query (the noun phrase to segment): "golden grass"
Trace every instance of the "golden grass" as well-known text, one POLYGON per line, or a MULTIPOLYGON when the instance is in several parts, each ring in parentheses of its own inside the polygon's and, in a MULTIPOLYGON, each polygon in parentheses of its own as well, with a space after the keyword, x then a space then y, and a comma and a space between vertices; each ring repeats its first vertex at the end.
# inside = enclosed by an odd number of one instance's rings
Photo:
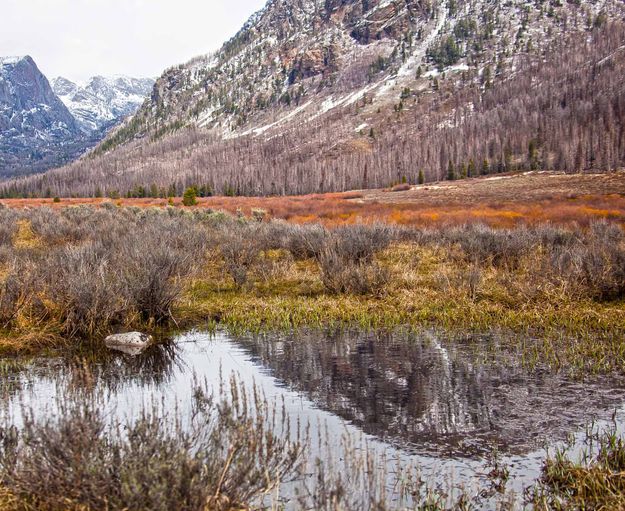
MULTIPOLYGON (((42 508, 32 503, 29 498, 21 498, 13 494, 7 489, 0 486, 0 510, 5 511, 36 511, 42 508)), ((224 498, 219 498, 214 502, 208 503, 203 511, 250 511, 250 507, 237 504, 232 505, 224 498)), ((73 503, 69 498, 62 508, 50 508, 46 507, 45 509, 51 511, 90 511, 91 507, 73 503)))
MULTIPOLYGON (((252 271, 251 284, 238 289, 224 270, 221 258, 214 253, 200 276, 187 284, 186 292, 173 311, 180 327, 227 328, 235 332, 286 330, 305 328, 421 329, 432 328, 461 333, 499 330, 511 333, 511 342, 523 342, 530 337, 541 338, 539 342, 528 344, 524 350, 525 362, 529 365, 543 363, 554 369, 569 369, 579 373, 625 371, 625 302, 597 302, 558 283, 547 280, 541 273, 540 254, 528 254, 514 270, 487 265, 476 270, 452 250, 429 248, 410 243, 394 244, 378 256, 378 263, 389 270, 391 277, 380 296, 362 296, 328 293, 323 286, 316 263, 312 260, 296 261, 285 251, 272 251, 264 255, 252 271)), ((59 326, 52 317, 42 323, 25 315, 18 318, 12 331, 0 332, 0 353, 35 353, 50 347, 64 346, 59 326)))
MULTIPOLYGON (((252 271, 251 284, 239 289, 233 283, 224 268, 222 259, 217 249, 198 278, 186 283, 186 292, 176 305, 173 314, 181 328, 202 325, 212 328, 223 326, 235 331, 263 331, 300 328, 435 328, 461 332, 506 331, 519 334, 519 338, 540 337, 541 341, 526 350, 527 363, 543 362, 554 368, 570 368, 582 372, 588 370, 603 372, 625 369, 625 301, 602 302, 588 298, 581 292, 546 276, 542 270, 544 253, 529 253, 512 269, 485 264, 478 267, 469 263, 456 248, 433 248, 410 243, 395 244, 377 256, 378 264, 390 272, 390 278, 379 297, 329 293, 324 287, 317 264, 313 260, 296 261, 285 251, 272 251, 264 255, 252 271)), ((370 213, 370 220, 378 219, 388 204, 360 204, 361 193, 279 198, 214 198, 202 200, 202 205, 217 204, 243 205, 250 209, 275 203, 288 206, 282 216, 297 214, 290 220, 352 223, 358 219, 353 207, 370 213)), ((546 210, 557 211, 562 202, 546 202, 543 208, 530 204, 516 204, 459 208, 410 210, 407 205, 395 205, 387 210, 393 223, 447 222, 472 208, 473 218, 501 224, 541 218, 546 210)), ((34 353, 50 347, 63 347, 62 327, 55 317, 54 297, 38 296, 49 313, 44 317, 18 312, 9 331, 0 324, 0 352, 34 353)), ((599 199, 590 193, 562 199, 577 208, 591 203, 600 216, 622 203, 625 213, 625 196, 606 195, 599 199)), ((21 220, 13 240, 15 248, 30 250, 45 248, 28 221, 21 220)), ((65 204, 76 204, 76 200, 66 199, 65 204)), ((0 281, 5 272, 0 266, 0 281)), ((151 198, 141 203, 154 203, 151 198)))
POLYGON ((453 332, 481 332, 499 330, 518 334, 519 343, 529 336, 540 337, 541 341, 526 348, 526 364, 544 363, 555 369, 570 368, 577 372, 625 370, 625 304, 621 302, 599 303, 555 284, 546 284, 530 255, 516 271, 492 267, 483 269, 477 288, 471 286, 466 275, 470 269, 465 263, 444 252, 409 244, 399 244, 380 254, 379 263, 390 269, 392 277, 381 297, 328 294, 323 288, 316 266, 312 261, 292 262, 285 252, 278 261, 273 253, 274 272, 267 275, 257 270, 254 284, 244 289, 236 289, 225 274, 217 260, 208 266, 203 277, 192 282, 173 314, 186 324, 222 325, 236 332, 283 330, 303 328, 408 328, 413 329, 438 328, 453 332))
POLYGON ((16 249, 21 250, 35 249, 41 246, 41 241, 33 231, 31 221, 24 219, 17 221, 17 231, 14 236, 13 241, 13 245, 16 249))
POLYGON ((0 508, 4 511, 28 511, 28 507, 22 504, 20 504, 19 499, 8 490, 0 485, 0 508))
POLYGON ((586 444, 598 446, 598 452, 589 454, 586 448, 581 462, 572 461, 565 449, 557 451, 554 457, 547 459, 543 468, 542 476, 534 490, 533 501, 535 509, 548 511, 552 509, 569 510, 608 511, 625 509, 625 444, 622 438, 615 431, 587 432, 586 444))

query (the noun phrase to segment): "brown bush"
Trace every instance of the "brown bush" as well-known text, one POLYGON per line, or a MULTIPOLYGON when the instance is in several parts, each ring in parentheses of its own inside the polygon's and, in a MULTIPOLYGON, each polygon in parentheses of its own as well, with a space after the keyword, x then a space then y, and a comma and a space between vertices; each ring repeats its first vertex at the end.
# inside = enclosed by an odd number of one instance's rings
POLYGON ((375 254, 387 247, 395 235, 391 228, 379 225, 369 226, 356 225, 340 227, 328 233, 323 241, 317 260, 321 274, 321 278, 326 288, 333 293, 380 294, 389 279, 389 272, 374 261, 375 254))
POLYGON ((229 222, 221 228, 219 239, 219 246, 224 262, 225 269, 231 277, 237 287, 243 287, 248 281, 248 276, 251 269, 257 262, 264 243, 262 224, 239 221, 235 222, 229 222))
POLYGON ((108 210, 82 206, 58 211, 44 208, 29 211, 13 212, 1 211, 0 215, 11 215, 12 225, 27 225, 32 247, 18 252, 10 245, 2 246, 1 261, 5 262, 4 275, 0 275, 0 320, 6 328, 17 328, 17 318, 26 319, 35 325, 53 321, 60 326, 60 333, 67 339, 97 337, 114 328, 141 322, 164 322, 171 316, 170 308, 182 291, 181 280, 192 273, 203 258, 209 239, 202 225, 188 216, 171 217, 164 212, 120 209, 108 210))
POLYGON ((551 258, 551 269, 555 276, 580 292, 596 299, 605 300, 617 299, 625 296, 625 234, 619 226, 602 222, 591 224, 587 232, 576 238, 573 242, 557 246, 553 250, 551 258))
POLYGON ((86 509, 94 511, 171 511, 194 511, 238 509, 258 498, 295 472, 299 464, 305 439, 296 434, 292 442, 287 435, 279 437, 273 431, 278 427, 288 427, 288 420, 268 402, 261 399, 255 389, 249 396, 244 386, 231 380, 228 395, 210 396, 199 386, 193 396, 193 405, 188 417, 163 410, 156 405, 148 406, 137 420, 109 419, 104 411, 105 393, 85 399, 81 393, 66 393, 57 415, 35 421, 33 411, 23 406, 24 425, 19 431, 8 422, 0 429, 0 486, 5 488, 27 509, 58 511, 86 509))

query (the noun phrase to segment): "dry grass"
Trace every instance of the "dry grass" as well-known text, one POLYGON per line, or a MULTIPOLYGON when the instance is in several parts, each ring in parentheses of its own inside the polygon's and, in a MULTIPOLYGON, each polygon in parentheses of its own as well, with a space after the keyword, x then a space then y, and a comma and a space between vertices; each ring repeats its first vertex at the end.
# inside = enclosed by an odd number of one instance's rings
MULTIPOLYGON (((379 288, 364 295, 356 293, 332 294, 325 285, 323 272, 318 269, 314 259, 296 260, 285 250, 272 251, 270 255, 261 255, 257 267, 251 269, 249 275, 250 285, 244 290, 238 289, 224 273, 220 262, 212 260, 205 268, 205 273, 193 282, 176 309, 177 316, 186 318, 190 323, 205 322, 224 325, 231 329, 260 331, 309 327, 346 327, 355 325, 362 328, 430 327, 477 332, 494 329, 507 330, 543 339, 527 349, 525 362, 530 365, 541 364, 556 370, 570 370, 577 373, 623 371, 625 367, 625 308, 623 300, 598 300, 585 282, 550 269, 550 261, 543 249, 529 250, 527 245, 519 247, 515 260, 509 247, 504 245, 506 257, 500 260, 485 256, 475 262, 468 262, 465 254, 456 243, 439 246, 423 242, 403 241, 375 254, 374 262, 389 274, 379 288), (275 270, 268 274, 261 269, 270 261, 275 270)), ((494 243, 492 250, 496 253, 502 248, 494 243)), ((441 235, 433 232, 434 239, 441 235)))
POLYGON ((83 394, 76 389, 57 398, 58 412, 53 418, 38 417, 28 405, 22 405, 23 424, 17 429, 8 417, 0 427, 0 504, 3 510, 20 511, 140 511, 148 509, 155 511, 226 511, 243 510, 269 493, 283 481, 297 475, 308 440, 306 432, 293 428, 293 437, 285 410, 264 399, 257 388, 248 389, 233 376, 230 381, 224 381, 216 393, 209 393, 205 387, 197 385, 190 400, 192 407, 184 416, 177 406, 167 410, 157 404, 146 405, 135 420, 111 417, 104 411, 107 398, 104 391, 83 394))
POLYGON ((15 225, 15 233, 0 244, 0 256, 4 258, 0 283, 0 350, 34 352, 46 346, 61 347, 70 343, 97 342, 116 329, 146 329, 221 325, 234 330, 260 331, 308 327, 415 328, 431 327, 474 332, 501 329, 541 337, 542 345, 527 352, 527 361, 580 372, 625 370, 625 306, 625 235, 618 225, 606 223, 566 230, 549 226, 494 229, 481 225, 420 230, 376 225, 341 226, 335 229, 237 218, 204 210, 119 208, 112 206, 101 208, 0 210, 5 225, 15 225), (15 240, 32 239, 22 247, 15 240))
MULTIPOLYGON (((297 223, 322 223, 328 227, 345 224, 382 222, 408 226, 427 226, 460 225, 468 222, 483 223, 495 227, 513 227, 520 224, 534 225, 549 222, 559 225, 586 225, 594 220, 605 219, 625 225, 625 172, 602 174, 578 174, 570 175, 552 172, 510 174, 446 182, 412 187, 408 190, 392 192, 376 190, 283 197, 220 197, 200 198, 196 207, 227 211, 233 214, 240 212, 250 217, 253 209, 262 209, 271 217, 297 223)), ((79 204, 100 205, 111 201, 107 199, 63 199, 59 204, 50 199, 14 199, 1 201, 7 206, 17 208, 46 206, 54 208, 62 208, 79 204)), ((113 201, 115 205, 146 207, 167 207, 168 199, 121 199, 113 201)), ((182 198, 175 198, 174 206, 182 208, 182 198)))
POLYGON ((613 429, 595 431, 591 428, 586 434, 586 447, 578 460, 574 460, 569 454, 566 446, 557 450, 554 456, 546 460, 541 478, 533 493, 533 502, 535 509, 542 511, 553 510, 572 511, 577 510, 600 511, 625 509, 625 439, 613 429))

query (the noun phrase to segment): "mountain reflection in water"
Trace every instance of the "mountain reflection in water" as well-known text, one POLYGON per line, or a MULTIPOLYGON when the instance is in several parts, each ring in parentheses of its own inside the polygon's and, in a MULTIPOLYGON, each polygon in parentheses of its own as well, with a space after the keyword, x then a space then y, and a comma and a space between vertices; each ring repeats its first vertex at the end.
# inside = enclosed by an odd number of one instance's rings
POLYGON ((327 335, 299 334, 286 337, 259 337, 240 339, 239 343, 274 376, 292 389, 304 394, 319 407, 338 415, 368 433, 398 446, 423 453, 467 455, 490 451, 494 446, 505 452, 520 453, 539 447, 546 439, 563 438, 574 426, 582 424, 594 415, 621 405, 623 396, 622 388, 614 382, 598 381, 583 384, 545 371, 528 372, 520 366, 517 354, 499 346, 501 356, 494 360, 486 354, 499 340, 480 338, 446 343, 434 334, 409 335, 356 333, 327 335))
POLYGON ((241 336, 195 332, 180 336, 171 343, 153 346, 137 356, 111 351, 75 354, 65 358, 36 360, 12 376, 1 407, 15 408, 17 402, 25 400, 43 413, 49 413, 55 396, 71 392, 89 392, 105 389, 112 413, 131 415, 150 399, 165 400, 169 406, 187 406, 195 382, 204 381, 216 389, 234 371, 247 384, 257 384, 274 399, 289 399, 294 420, 312 421, 332 419, 338 436, 343 423, 405 453, 459 459, 482 457, 494 449, 509 455, 522 455, 540 448, 547 441, 564 440, 568 434, 595 417, 608 419, 614 410, 622 408, 625 394, 620 381, 606 378, 580 382, 546 371, 528 371, 519 364, 520 357, 510 346, 516 344, 497 337, 473 337, 451 340, 429 331, 419 334, 346 332, 335 334, 320 331, 287 335, 241 336))

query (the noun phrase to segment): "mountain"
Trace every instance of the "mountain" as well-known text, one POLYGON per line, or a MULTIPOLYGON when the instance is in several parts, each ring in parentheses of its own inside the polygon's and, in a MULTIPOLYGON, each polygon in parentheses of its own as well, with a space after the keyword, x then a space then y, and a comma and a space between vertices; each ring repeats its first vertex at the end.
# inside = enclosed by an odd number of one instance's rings
POLYGON ((105 137, 108 131, 137 110, 148 95, 154 83, 152 79, 139 79, 124 77, 109 78, 93 77, 83 87, 63 78, 57 78, 50 84, 30 56, 20 57, 0 57, 0 178, 19 176, 42 172, 53 167, 58 167, 75 160, 105 137))
POLYGON ((478 77, 486 81, 515 68, 527 53, 539 54, 568 32, 589 29, 609 19, 623 17, 622 1, 608 0, 567 2, 471 0, 463 3, 450 0, 271 0, 264 9, 252 16, 239 33, 214 54, 168 70, 158 81, 149 103, 141 111, 127 133, 140 136, 151 131, 173 129, 183 126, 217 128, 226 137, 281 131, 281 126, 302 119, 314 119, 332 110, 356 104, 366 96, 378 104, 398 105, 403 91, 410 98, 416 92, 429 92, 433 81, 439 74, 463 76, 465 80, 478 77))
MULTIPOLYGON (((625 4, 620 0, 507 0, 287 0, 271 0, 215 53, 169 69, 157 80, 150 97, 133 117, 109 134, 93 153, 93 158, 53 172, 45 181, 54 181, 57 193, 93 194, 95 190, 138 193, 148 188, 181 189, 191 184, 205 185, 217 193, 264 194, 305 193, 387 186, 400 181, 416 182, 422 170, 426 180, 518 169, 556 168, 565 171, 606 170, 625 165, 625 92, 621 84, 625 69, 625 4)), ((12 193, 39 193, 44 181, 33 179, 11 188, 12 193)))
POLYGON ((84 84, 77 84, 63 77, 59 77, 52 80, 52 89, 67 107, 77 121, 82 130, 86 133, 100 132, 105 133, 123 119, 135 113, 149 95, 154 84, 154 80, 149 78, 139 79, 124 76, 111 78, 96 76, 91 78, 84 84))
POLYGON ((74 118, 66 107, 54 93, 47 79, 40 71, 31 57, 0 57, 0 176, 10 175, 14 171, 25 169, 40 170, 65 163, 78 155, 84 149, 81 132, 74 118))

